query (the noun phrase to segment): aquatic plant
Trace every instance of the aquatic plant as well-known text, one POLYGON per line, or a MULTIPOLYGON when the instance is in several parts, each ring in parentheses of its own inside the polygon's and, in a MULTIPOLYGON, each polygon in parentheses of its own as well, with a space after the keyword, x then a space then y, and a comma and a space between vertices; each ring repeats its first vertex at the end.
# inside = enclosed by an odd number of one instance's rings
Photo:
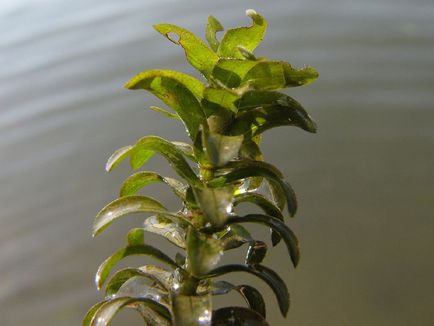
POLYGON ((265 19, 253 10, 245 12, 252 20, 252 26, 228 29, 220 41, 215 34, 224 30, 219 21, 210 15, 206 29, 206 36, 209 46, 186 29, 170 24, 159 24, 154 26, 157 31, 184 49, 187 61, 204 75, 206 83, 180 72, 160 69, 144 71, 130 80, 124 87, 149 91, 164 102, 173 112, 152 106, 153 110, 183 123, 191 140, 191 144, 166 140, 157 136, 145 136, 132 145, 117 150, 109 159, 106 166, 107 171, 111 171, 128 157, 132 168, 139 169, 157 152, 166 159, 181 180, 149 171, 140 171, 127 178, 121 187, 119 197, 101 210, 96 217, 92 235, 97 236, 118 219, 130 213, 144 213, 153 216, 146 217, 142 226, 129 231, 125 246, 114 253, 101 264, 95 276, 98 290, 106 283, 104 300, 91 308, 84 318, 83 325, 107 325, 116 313, 124 307, 136 309, 148 325, 267 325, 265 302, 260 292, 251 285, 230 283, 217 278, 232 272, 242 272, 252 274, 268 284, 274 293, 282 315, 286 316, 289 308, 289 293, 284 281, 277 273, 262 264, 269 248, 264 241, 253 238, 245 225, 251 223, 257 223, 271 229, 271 242, 274 247, 281 242, 285 245, 293 265, 297 266, 300 256, 297 238, 284 221, 284 215, 294 216, 298 207, 294 191, 276 167, 264 161, 260 147, 262 132, 272 128, 282 126, 294 126, 310 132, 316 132, 316 125, 299 103, 291 97, 275 90, 308 84, 318 77, 317 71, 310 67, 296 69, 286 62, 254 57, 253 51, 265 36, 267 24, 265 19), (137 194, 141 189, 153 183, 165 183, 180 200, 180 211, 170 212, 157 199, 137 194), (165 266, 150 265, 121 269, 109 277, 116 264, 124 258, 133 255, 142 255, 154 258, 165 266), (226 307, 213 310, 212 296, 226 294, 232 291, 238 292, 248 307, 226 307), (173 258, 167 255, 160 249, 146 242, 146 231, 162 236, 182 251, 173 258), (225 265, 219 264, 224 252, 246 245, 247 250, 243 263, 225 265), (243 203, 255 204, 261 213, 239 216, 236 207, 243 203))

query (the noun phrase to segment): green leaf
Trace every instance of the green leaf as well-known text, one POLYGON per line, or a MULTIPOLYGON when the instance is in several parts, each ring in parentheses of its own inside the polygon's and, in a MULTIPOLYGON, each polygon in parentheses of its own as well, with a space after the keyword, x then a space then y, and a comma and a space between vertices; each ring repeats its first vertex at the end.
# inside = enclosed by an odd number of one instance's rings
POLYGON ((92 326, 104 326, 108 325, 117 312, 124 307, 139 304, 139 303, 144 304, 158 313, 168 319, 170 318, 170 313, 168 309, 162 305, 150 299, 146 298, 136 298, 122 297, 113 299, 101 305, 94 316, 90 324, 92 326))
POLYGON ((172 141, 172 144, 176 146, 176 147, 181 153, 192 161, 196 163, 197 163, 197 160, 194 154, 194 151, 193 146, 187 143, 176 141, 172 141))
POLYGON ((210 294, 190 296, 172 293, 172 306, 174 317, 174 325, 187 326, 193 326, 197 325, 204 326, 211 326, 212 307, 211 296, 210 294))
MULTIPOLYGON (((245 139, 240 149, 240 158, 258 161, 263 161, 263 156, 258 144, 252 139, 245 138, 245 139)), ((263 181, 263 177, 256 177, 254 178, 250 178, 248 181, 247 191, 252 191, 256 190, 262 185, 263 181)))
POLYGON ((243 161, 239 162, 232 162, 225 167, 233 169, 228 173, 218 177, 208 182, 208 187, 219 187, 233 183, 233 182, 247 178, 260 176, 266 178, 271 183, 275 183, 284 194, 286 198, 289 213, 292 217, 296 213, 297 207, 297 203, 294 191, 286 181, 281 177, 283 177, 280 171, 270 164, 259 161, 243 161))
POLYGON ((299 69, 294 69, 289 63, 281 61, 260 61, 246 73, 241 83, 241 86, 245 84, 258 90, 272 90, 306 85, 314 81, 318 76, 318 74, 314 68, 310 67, 306 67, 299 69))
POLYGON ((316 124, 299 103, 290 97, 282 93, 266 91, 252 91, 244 94, 237 104, 240 110, 240 112, 232 125, 231 130, 231 134, 248 134, 251 136, 261 133, 266 130, 277 126, 294 125, 309 132, 316 132, 316 124))
POLYGON ((178 221, 182 217, 168 212, 161 203, 152 198, 144 196, 126 196, 113 201, 103 208, 96 216, 93 227, 93 236, 97 235, 103 231, 117 219, 127 214, 139 212, 146 212, 156 214, 164 214, 165 216, 169 216, 178 221))
POLYGON ((167 159, 170 164, 179 175, 189 182, 188 183, 197 187, 201 187, 202 183, 184 158, 181 152, 175 144, 156 136, 145 136, 136 143, 131 150, 130 161, 132 168, 137 169, 144 165, 155 152, 157 152, 167 159))
MULTIPOLYGON (((282 221, 285 220, 281 211, 278 207, 263 196, 257 193, 243 193, 235 196, 234 199, 234 207, 238 206, 240 203, 247 202, 252 203, 260 207, 265 213, 265 214, 273 216, 277 218, 282 221)), ((277 245, 281 239, 280 235, 274 231, 272 231, 272 242, 273 246, 277 245)))
POLYGON ((224 230, 217 233, 217 237, 222 241, 222 245, 224 250, 228 250, 232 249, 237 248, 248 242, 252 240, 251 234, 241 225, 235 224, 226 226, 224 230))
POLYGON ((210 103, 217 105, 226 109, 234 113, 235 113, 239 110, 234 103, 239 99, 238 95, 228 89, 221 88, 207 87, 204 92, 203 96, 204 98, 203 102, 207 105, 210 103))
POLYGON ((152 246, 143 244, 138 245, 129 245, 119 250, 114 253, 109 257, 100 265, 96 274, 95 281, 97 287, 99 290, 104 283, 114 266, 120 261, 126 257, 136 255, 142 255, 149 256, 155 258, 160 261, 165 263, 174 268, 177 268, 178 266, 173 260, 158 249, 152 246))
POLYGON ((108 282, 105 293, 106 297, 111 297, 115 296, 118 291, 122 286, 125 282, 134 277, 140 277, 148 279, 157 284, 161 288, 167 291, 170 291, 173 281, 173 274, 159 267, 152 265, 147 265, 137 268, 126 268, 119 271, 114 274, 108 282))
POLYGON ((180 199, 185 199, 186 186, 181 182, 173 178, 168 177, 164 177, 154 172, 145 171, 141 171, 132 175, 126 179, 123 183, 121 187, 120 194, 121 197, 127 196, 134 195, 142 188, 148 185, 160 182, 167 184, 180 199))
POLYGON ((171 220, 160 215, 156 215, 158 216, 154 216, 147 218, 144 222, 144 230, 152 233, 160 235, 164 237, 172 243, 181 248, 185 248, 186 231, 177 223, 175 223, 171 220))
POLYGON ((216 37, 216 33, 224 30, 224 28, 221 24, 215 17, 211 16, 209 16, 205 34, 207 40, 211 48, 216 52, 218 49, 220 43, 216 37))
POLYGON ((252 68, 258 64, 258 61, 245 60, 237 59, 220 59, 214 68, 212 74, 214 78, 215 78, 224 85, 229 88, 235 88, 240 86, 246 75, 252 68))
POLYGON ((99 302, 91 307, 87 312, 82 322, 82 326, 90 326, 93 318, 96 313, 101 306, 109 300, 105 300, 100 302, 99 302))
POLYGON ((129 89, 144 89, 149 91, 160 99, 177 113, 184 123, 191 138, 194 140, 201 125, 206 123, 205 116, 200 103, 204 89, 204 85, 196 79, 186 74, 179 72, 167 70, 149 70, 139 74, 128 82, 125 87, 129 89))
POLYGON ((243 55, 239 51, 238 47, 241 46, 251 52, 259 45, 265 35, 267 25, 266 21, 262 16, 257 14, 254 10, 250 9, 246 11, 246 15, 250 17, 253 22, 252 26, 247 27, 243 27, 232 29, 227 30, 223 37, 219 47, 218 52, 219 56, 223 57, 236 58, 243 58, 243 55))
POLYGON ((254 310, 242 307, 228 307, 224 308, 221 308, 215 311, 213 311, 212 326, 270 326, 267 322, 264 317, 254 310))
POLYGON ((107 172, 111 171, 117 166, 130 154, 132 147, 133 146, 126 146, 117 150, 111 155, 106 164, 105 168, 107 172))
POLYGON ((266 225, 276 231, 281 236, 285 243, 292 261, 295 268, 299 261, 300 257, 300 253, 299 248, 298 241, 294 233, 281 221, 273 216, 257 214, 250 214, 242 217, 234 216, 229 217, 226 224, 239 223, 257 223, 266 225))
POLYGON ((232 210, 232 205, 233 187, 227 186, 228 187, 214 188, 210 188, 206 187, 202 188, 195 188, 194 190, 195 196, 204 215, 206 221, 212 225, 218 227, 223 226, 226 220, 228 215, 232 210))
POLYGON ((265 302, 260 292, 255 288, 248 285, 234 285, 228 282, 222 281, 217 281, 212 284, 213 290, 213 295, 221 295, 229 293, 231 291, 235 291, 239 293, 243 298, 249 306, 249 308, 255 311, 265 318, 266 316, 265 302))
POLYGON ((203 278, 212 278, 217 277, 233 272, 246 272, 254 275, 261 279, 268 284, 273 291, 277 299, 282 316, 283 314, 285 317, 289 308, 289 294, 286 285, 280 277, 275 272, 268 268, 262 265, 249 266, 241 265, 237 265, 226 265, 218 267, 207 274, 203 278))
POLYGON ((192 33, 185 29, 172 24, 158 24, 153 26, 158 32, 174 43, 183 47, 187 58, 190 64, 201 72, 206 76, 209 76, 213 67, 219 58, 211 49, 192 33), (173 38, 176 34, 177 39, 173 38))
POLYGON ((156 106, 150 106, 150 109, 155 112, 159 113, 168 118, 177 120, 181 120, 180 116, 176 113, 172 113, 156 106))
POLYGON ((218 263, 223 254, 222 242, 208 235, 199 232, 194 228, 190 227, 187 236, 187 266, 191 274, 198 277, 206 273, 218 263))
POLYGON ((243 135, 231 136, 222 135, 215 133, 210 133, 207 138, 206 146, 207 152, 211 160, 212 164, 216 167, 222 167, 231 160, 237 158, 243 141, 244 137, 243 135))

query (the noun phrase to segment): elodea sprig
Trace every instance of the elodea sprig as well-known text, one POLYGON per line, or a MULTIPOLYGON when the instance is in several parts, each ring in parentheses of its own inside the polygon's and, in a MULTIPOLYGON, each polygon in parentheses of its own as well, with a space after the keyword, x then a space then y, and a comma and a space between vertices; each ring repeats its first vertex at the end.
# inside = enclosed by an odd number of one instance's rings
POLYGON ((285 215, 294 216, 297 210, 297 202, 294 191, 276 167, 264 161, 260 147, 262 132, 272 128, 282 126, 295 126, 310 132, 316 132, 316 124, 297 101, 277 90, 309 84, 319 75, 311 66, 297 69, 286 62, 255 57, 253 52, 265 35, 267 24, 265 19, 253 10, 247 10, 246 14, 252 19, 252 26, 227 29, 220 41, 215 34, 225 30, 217 19, 210 15, 206 29, 208 45, 187 30, 172 24, 160 24, 153 26, 159 33, 183 48, 188 62, 202 73, 206 81, 201 81, 181 72, 158 69, 144 71, 130 80, 124 87, 149 91, 165 103, 173 112, 156 107, 151 109, 183 123, 191 140, 191 144, 166 140, 157 136, 145 136, 132 145, 117 150, 108 160, 106 168, 109 172, 128 157, 132 168, 139 171, 127 178, 121 186, 120 196, 101 210, 96 217, 93 228, 93 236, 102 232, 115 221, 131 213, 143 213, 145 217, 143 224, 128 233, 125 246, 114 253, 101 264, 95 277, 98 290, 105 284, 105 300, 93 306, 84 318, 83 325, 103 326, 108 324, 117 312, 125 307, 137 310, 147 325, 267 325, 265 302, 260 292, 251 285, 230 283, 221 280, 221 276, 235 272, 248 273, 257 277, 267 284, 275 294, 282 315, 286 317, 289 307, 289 295, 287 287, 280 276, 262 263, 269 247, 264 241, 252 237, 246 225, 255 223, 271 229, 271 242, 274 247, 281 242, 285 245, 293 265, 297 266, 300 256, 297 237, 284 222, 285 215), (180 199, 180 209, 175 212, 169 211, 156 199, 138 193, 152 183, 164 183, 180 199), (155 172, 141 169, 154 154, 162 155, 180 178, 167 177, 155 172), (238 292, 248 307, 229 307, 213 310, 212 296, 226 294, 232 291, 238 292), (144 255, 159 261, 164 267, 148 265, 112 271, 119 261, 131 255, 144 255), (146 232, 159 234, 180 250, 176 257, 167 256, 161 249, 146 242, 146 232), (237 264, 223 265, 219 263, 225 251, 247 246, 245 260, 237 264), (237 206, 242 203, 249 203, 258 207, 259 213, 240 216, 237 212, 237 206))

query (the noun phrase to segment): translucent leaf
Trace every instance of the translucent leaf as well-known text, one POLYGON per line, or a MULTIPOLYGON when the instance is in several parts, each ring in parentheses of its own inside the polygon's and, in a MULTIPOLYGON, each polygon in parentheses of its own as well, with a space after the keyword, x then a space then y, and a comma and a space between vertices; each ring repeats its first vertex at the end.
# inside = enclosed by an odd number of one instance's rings
POLYGON ((214 295, 221 295, 229 293, 231 291, 235 291, 239 293, 243 298, 249 306, 249 308, 255 311, 265 318, 266 316, 265 302, 260 292, 255 288, 248 285, 234 285, 228 282, 223 281, 219 281, 212 283, 212 293, 214 295))
POLYGON ((91 324, 91 322, 94 316, 98 310, 103 304, 107 302, 107 300, 106 300, 99 302, 91 307, 87 312, 82 322, 82 326, 90 326, 91 324))
POLYGON ((227 218, 228 214, 232 212, 232 205, 233 187, 229 186, 224 187, 215 188, 206 188, 208 187, 194 189, 195 196, 204 215, 206 221, 212 225, 218 227, 224 225, 227 218))
POLYGON ((146 212, 156 214, 163 214, 177 220, 183 219, 178 215, 167 212, 163 205, 154 199, 146 196, 126 196, 113 201, 103 208, 96 216, 93 227, 93 236, 97 235, 103 231, 117 219, 127 214, 139 212, 146 212))
POLYGON ((224 30, 223 26, 221 24, 215 17, 211 16, 209 16, 205 34, 207 40, 211 48, 216 52, 218 49, 220 43, 216 37, 216 33, 224 30))
POLYGON ((132 148, 130 158, 131 166, 135 169, 137 169, 144 165, 155 152, 157 152, 167 159, 170 164, 178 174, 186 180, 192 185, 200 187, 202 184, 196 174, 192 169, 183 156, 182 153, 176 145, 162 138, 155 136, 145 136, 138 141, 132 148))
POLYGON ((181 248, 185 248, 186 232, 179 224, 175 223, 169 219, 162 216, 156 215, 158 216, 154 216, 147 218, 144 222, 144 230, 156 234, 160 235, 164 237, 172 243, 181 248))
POLYGON ((181 182, 173 178, 168 177, 164 177, 154 172, 145 171, 141 171, 132 175, 126 179, 123 183, 121 187, 120 194, 121 197, 127 196, 134 195, 142 188, 146 186, 154 183, 161 182, 167 184, 178 197, 185 199, 186 186, 181 182))
POLYGON ((261 279, 268 284, 273 291, 277 299, 279 306, 282 315, 286 316, 287 312, 289 308, 289 294, 286 285, 280 277, 275 272, 268 268, 262 265, 249 266, 243 265, 225 265, 212 270, 203 278, 217 277, 233 272, 246 272, 254 275, 261 279))
POLYGON ((177 268, 178 266, 173 260, 158 249, 149 245, 142 244, 140 245, 128 246, 117 251, 108 258, 100 265, 96 274, 95 280, 98 290, 103 285, 109 274, 115 265, 120 261, 126 257, 134 255, 141 255, 150 256, 159 260, 165 263, 174 268, 177 268))
POLYGON ((107 172, 111 171, 117 166, 129 155, 132 148, 132 146, 126 146, 117 150, 111 155, 106 164, 105 168, 107 172))
MULTIPOLYGON (((273 216, 283 221, 283 215, 280 209, 273 203, 263 196, 259 194, 255 193, 245 193, 234 196, 234 206, 236 206, 243 202, 247 202, 252 203, 260 207, 265 213, 265 214, 273 216)), ((274 231, 272 231, 272 240, 273 246, 277 245, 281 239, 280 235, 274 231)))
POLYGON ((200 233, 194 228, 190 228, 187 237, 187 269, 195 276, 200 276, 206 273, 218 263, 223 254, 222 242, 208 235, 200 233))
POLYGON ((213 187, 219 187, 233 183, 233 182, 247 178, 260 176, 266 178, 270 183, 274 183, 282 192, 285 195, 290 215, 292 216, 296 213, 297 207, 297 203, 294 191, 286 181, 281 177, 283 177, 280 171, 270 164, 259 161, 244 161, 242 162, 232 162, 226 166, 233 169, 228 173, 220 176, 208 182, 208 186, 213 187))
POLYGON ((265 35, 267 24, 264 18, 253 10, 250 9, 246 11, 246 15, 250 17, 253 22, 252 26, 247 27, 243 27, 232 29, 227 30, 223 37, 218 49, 218 53, 221 57, 238 58, 243 58, 243 55, 239 51, 238 47, 241 46, 251 52, 259 45, 265 35))
POLYGON ((171 320, 166 319, 160 315, 150 308, 144 305, 138 305, 136 311, 137 309, 142 316, 147 326, 171 326, 172 324, 171 320))
POLYGON ((226 226, 225 230, 221 231, 217 233, 218 238, 222 241, 222 245, 224 250, 228 250, 240 247, 240 246, 253 240, 251 235, 242 225, 236 224, 233 224, 226 226))
POLYGON ((213 165, 217 167, 223 166, 230 161, 238 157, 238 154, 244 138, 243 135, 234 136, 230 136, 222 135, 214 133, 210 133, 207 138, 207 152, 210 158, 213 165))
MULTIPOLYGON (((263 161, 263 156, 258 144, 254 140, 246 138, 248 139, 244 139, 243 143, 240 149, 240 158, 246 158, 252 160, 259 161, 263 161)), ((247 180, 248 184, 247 187, 247 191, 253 191, 257 189, 262 185, 263 181, 263 177, 255 177, 247 180)))
POLYGON ((150 70, 141 73, 129 81, 125 86, 127 89, 144 89, 149 91, 159 98, 176 112, 182 120, 186 127, 191 139, 195 139, 200 126, 206 123, 204 113, 200 104, 202 97, 204 86, 201 82, 190 76, 182 73, 168 70, 150 70))
POLYGON ((267 326, 269 325, 264 318, 257 312, 253 310, 241 307, 227 307, 213 311, 212 326, 267 326))
POLYGON ((176 141, 172 141, 172 144, 175 145, 178 150, 185 156, 194 162, 197 163, 197 160, 194 154, 194 151, 193 146, 187 143, 176 141))
POLYGON ((191 65, 207 76, 209 76, 213 67, 218 60, 218 56, 205 44, 191 32, 183 28, 170 24, 158 24, 153 26, 158 32, 166 37, 174 43, 182 46, 185 52, 187 59, 191 65))
POLYGON ((168 319, 170 318, 170 313, 168 309, 162 305, 150 299, 146 298, 134 298, 125 297, 121 298, 116 298, 105 303, 100 306, 93 318, 90 324, 92 326, 104 326, 108 325, 117 312, 124 307, 139 304, 143 304, 147 306, 157 312, 163 316, 168 319))
POLYGON ((133 276, 125 282, 121 286, 114 297, 125 297, 144 298, 148 298, 163 305, 167 307, 169 306, 168 296, 168 292, 160 289, 159 288, 149 284, 148 280, 146 278, 139 276, 133 276))
POLYGON ((227 219, 227 224, 238 223, 247 223, 249 222, 262 224, 266 225, 271 228, 275 231, 280 234, 285 243, 292 262, 295 268, 300 260, 300 255, 298 241, 294 233, 281 221, 273 216, 257 214, 251 214, 241 217, 234 216, 227 219))
POLYGON ((172 306, 174 317, 174 325, 181 326, 211 326, 212 307, 211 294, 193 296, 189 296, 177 294, 172 295, 172 306))
POLYGON ((140 277, 148 279, 161 288, 167 291, 171 289, 173 282, 173 274, 159 267, 152 265, 148 265, 137 268, 126 268, 119 271, 114 274, 108 282, 105 293, 107 297, 112 297, 115 295, 125 282, 134 277, 140 277))
POLYGON ((176 113, 173 113, 165 110, 156 106, 150 106, 150 109, 155 112, 159 113, 164 116, 168 118, 177 120, 181 120, 180 116, 176 113))

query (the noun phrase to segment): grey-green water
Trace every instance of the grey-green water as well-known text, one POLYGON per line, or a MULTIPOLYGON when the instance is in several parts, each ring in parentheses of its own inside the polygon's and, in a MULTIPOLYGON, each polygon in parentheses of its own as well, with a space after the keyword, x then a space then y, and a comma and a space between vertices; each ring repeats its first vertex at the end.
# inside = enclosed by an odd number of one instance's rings
MULTIPOLYGON (((130 173, 126 165, 109 175, 104 172, 104 162, 114 149, 133 142, 144 134, 157 134, 172 139, 186 138, 178 125, 144 109, 159 103, 148 94, 123 90, 121 85, 137 72, 154 67, 172 68, 194 73, 184 62, 182 51, 152 30, 151 25, 158 22, 173 22, 201 34, 208 14, 218 16, 227 27, 249 22, 244 15, 245 9, 254 8, 269 19, 269 33, 258 53, 280 59, 286 59, 295 65, 311 64, 320 71, 321 77, 313 86, 288 92, 303 103, 319 124, 319 134, 312 135, 293 129, 281 129, 267 133, 264 145, 267 158, 281 168, 298 193, 300 208, 297 219, 289 221, 302 243, 302 261, 296 272, 291 268, 282 245, 272 251, 267 261, 288 281, 293 305, 286 321, 280 317, 272 293, 261 284, 269 299, 269 316, 273 325, 317 326, 322 325, 380 326, 433 325, 434 314, 434 2, 422 0, 239 1, 179 0, 142 1, 86 0, 0 1, 0 325, 78 325, 87 308, 99 298, 92 281, 97 266, 109 253, 122 244, 128 227, 140 224, 140 217, 125 219, 97 239, 91 239, 90 230, 94 214, 117 194, 118 184, 130 173)), ((139 325, 139 320, 133 313, 123 313, 113 325, 139 325)), ((170 171, 163 160, 155 159, 148 167, 166 173, 170 171)), ((163 199, 169 205, 175 205, 174 199, 164 192, 163 199)), ((254 282, 252 278, 238 275, 238 279, 254 282)), ((238 298, 232 297, 224 303, 234 303, 238 298)), ((149 238, 150 242, 162 243, 156 238, 149 238)))

